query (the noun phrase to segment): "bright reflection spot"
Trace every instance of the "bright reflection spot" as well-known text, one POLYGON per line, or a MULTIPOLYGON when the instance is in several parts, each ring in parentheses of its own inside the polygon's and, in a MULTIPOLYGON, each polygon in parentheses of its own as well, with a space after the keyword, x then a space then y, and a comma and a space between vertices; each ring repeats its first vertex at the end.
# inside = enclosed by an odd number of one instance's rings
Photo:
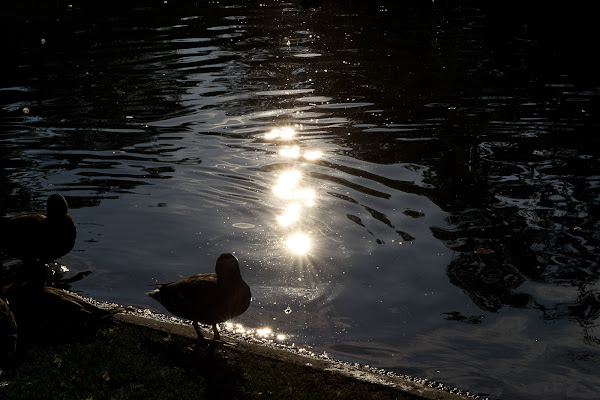
POLYGON ((293 189, 297 184, 301 177, 301 173, 296 170, 290 170, 282 173, 279 178, 277 184, 273 189, 276 195, 281 198, 286 199, 293 199, 293 189))
POLYGON ((302 202, 305 206, 310 207, 315 205, 315 192, 311 189, 295 189, 302 175, 298 170, 290 170, 282 173, 279 178, 276 185, 273 189, 276 196, 282 199, 302 202))
POLYGON ((310 207, 314 206, 315 204, 314 197, 315 199, 315 193, 313 190, 309 189, 304 189, 300 190, 297 190, 293 192, 293 199, 298 200, 303 202, 305 206, 310 207))
POLYGON ((282 215, 278 216, 277 219, 278 223, 282 226, 288 226, 294 222, 298 221, 300 215, 301 207, 300 203, 293 202, 295 203, 290 204, 282 215))
POLYGON ((280 136, 278 130, 275 129, 265 134, 265 139, 269 140, 274 139, 280 136))
POLYGON ((247 330, 240 324, 234 324, 230 322, 226 322, 225 324, 225 328, 226 330, 231 331, 238 334, 243 334, 247 333, 247 330))
POLYGON ((291 158, 298 158, 300 155, 300 151, 298 146, 286 146, 280 150, 279 153, 282 157, 291 158))
POLYGON ((295 133, 296 133, 294 129, 290 127, 285 127, 281 129, 280 130, 280 138, 286 140, 292 139, 295 135, 295 133))
POLYGON ((323 154, 322 152, 318 150, 313 150, 315 151, 309 151, 304 153, 303 156, 305 159, 313 161, 321 158, 323 154))
POLYGON ((265 138, 269 140, 275 139, 290 140, 295 136, 295 131, 293 128, 289 127, 283 127, 279 128, 275 128, 266 134, 265 133, 265 138))
POLYGON ((301 254, 305 254, 309 251, 310 247, 310 242, 309 237, 302 233, 297 233, 288 238, 286 244, 290 250, 294 253, 301 255, 301 254))
POLYGON ((283 341, 287 339, 286 335, 282 333, 275 334, 270 327, 266 327, 255 329, 246 329, 243 325, 239 323, 225 322, 223 325, 223 329, 228 331, 231 333, 239 334, 255 338, 259 338, 271 340, 274 338, 279 341, 283 341))
POLYGON ((265 328, 261 328, 256 330, 257 335, 261 337, 267 337, 271 335, 272 334, 272 330, 270 328, 266 327, 265 328))
MULTIPOLYGON (((283 213, 277 217, 277 224, 283 227, 289 227, 301 219, 304 207, 313 207, 316 203, 316 196, 315 191, 300 182, 303 176, 299 170, 291 169, 280 173, 273 187, 273 192, 276 197, 287 202, 283 213)), ((278 152, 279 156, 293 160, 300 159, 311 161, 320 159, 324 155, 321 151, 304 149, 292 142, 296 134, 295 128, 288 126, 275 127, 264 135, 266 140, 279 140, 287 143, 280 147, 278 152)), ((290 252, 300 255, 308 253, 311 248, 311 239, 306 234, 299 232, 287 238, 285 243, 290 252)), ((274 335, 268 327, 255 331, 258 336, 274 335)), ((281 335, 277 340, 284 340, 286 335, 281 335)))

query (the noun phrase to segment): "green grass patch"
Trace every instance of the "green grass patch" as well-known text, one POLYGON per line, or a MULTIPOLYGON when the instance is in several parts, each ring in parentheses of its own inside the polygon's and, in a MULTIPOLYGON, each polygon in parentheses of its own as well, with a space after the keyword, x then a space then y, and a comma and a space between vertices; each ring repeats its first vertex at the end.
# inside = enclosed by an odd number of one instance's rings
POLYGON ((104 328, 83 339, 65 343, 37 345, 30 348, 19 366, 0 379, 0 398, 5 400, 32 399, 223 399, 409 399, 414 397, 393 389, 359 381, 330 372, 277 360, 261 355, 220 346, 198 346, 193 340, 134 325, 124 324, 104 328))

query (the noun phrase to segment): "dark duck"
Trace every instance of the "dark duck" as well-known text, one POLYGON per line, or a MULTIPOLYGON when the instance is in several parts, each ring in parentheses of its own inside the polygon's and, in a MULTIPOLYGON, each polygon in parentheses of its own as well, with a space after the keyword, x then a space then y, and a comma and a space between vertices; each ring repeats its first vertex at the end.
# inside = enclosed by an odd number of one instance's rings
POLYGON ((251 292, 249 287, 242 278, 240 271, 238 260, 233 254, 225 253, 219 256, 215 266, 216 273, 200 274, 165 284, 155 284, 156 289, 146 294, 161 303, 169 312, 176 316, 193 321, 193 326, 197 333, 199 342, 204 338, 197 323, 212 325, 214 341, 221 340, 217 324, 223 322, 240 315, 248 309, 251 299, 251 292))
POLYGON ((112 316, 124 310, 120 308, 105 309, 97 306, 72 293, 61 289, 48 286, 41 288, 31 288, 28 282, 23 284, 19 283, 4 287, 9 304, 19 330, 19 340, 28 343, 33 341, 40 342, 50 342, 67 338, 79 338, 112 320, 112 316))
POLYGON ((14 316, 8 304, 4 298, 0 295, 0 367, 6 366, 5 364, 12 361, 16 353, 17 339, 17 324, 14 316))
POLYGON ((0 251, 9 257, 24 260, 36 260, 40 262, 50 262, 70 252, 74 245, 76 237, 76 228, 68 213, 68 205, 66 200, 62 195, 54 194, 48 198, 46 214, 40 212, 0 217, 0 251))

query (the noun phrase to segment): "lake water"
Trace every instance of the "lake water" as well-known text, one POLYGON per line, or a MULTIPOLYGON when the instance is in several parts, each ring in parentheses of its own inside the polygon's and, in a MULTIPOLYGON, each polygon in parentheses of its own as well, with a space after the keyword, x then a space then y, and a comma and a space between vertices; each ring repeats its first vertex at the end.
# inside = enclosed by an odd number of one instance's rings
POLYGON ((59 260, 73 274, 92 271, 71 289, 94 298, 165 312, 144 294, 152 284, 212 270, 221 252, 235 252, 254 294, 251 308, 237 320, 249 329, 267 328, 286 337, 284 343, 313 346, 314 352, 432 380, 495 399, 597 399, 600 386, 600 193, 599 54, 590 10, 478 6, 456 2, 284 1, 114 2, 108 1, 38 4, 20 1, 2 16, 2 74, 0 78, 0 215, 43 209, 47 196, 55 191, 66 195, 79 233, 74 250, 59 260))

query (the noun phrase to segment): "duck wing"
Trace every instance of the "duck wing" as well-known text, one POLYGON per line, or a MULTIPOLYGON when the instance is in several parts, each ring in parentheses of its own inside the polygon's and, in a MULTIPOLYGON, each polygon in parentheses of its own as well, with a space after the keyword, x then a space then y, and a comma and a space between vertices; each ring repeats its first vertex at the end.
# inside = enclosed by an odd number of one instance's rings
POLYGON ((0 217, 0 250, 10 256, 21 258, 20 256, 28 254, 32 243, 40 243, 40 232, 43 228, 46 215, 39 213, 31 213, 21 215, 0 217))
POLYGON ((215 323, 215 321, 219 300, 216 274, 200 274, 165 284, 159 284, 155 285, 157 289, 146 294, 161 303, 168 311, 177 316, 199 322, 206 323, 215 323))
POLYGON ((11 257, 22 259, 39 259, 43 261, 51 261, 66 254, 73 248, 76 237, 76 228, 71 218, 67 214, 61 217, 48 219, 43 213, 30 213, 20 215, 0 217, 0 251, 11 257))

